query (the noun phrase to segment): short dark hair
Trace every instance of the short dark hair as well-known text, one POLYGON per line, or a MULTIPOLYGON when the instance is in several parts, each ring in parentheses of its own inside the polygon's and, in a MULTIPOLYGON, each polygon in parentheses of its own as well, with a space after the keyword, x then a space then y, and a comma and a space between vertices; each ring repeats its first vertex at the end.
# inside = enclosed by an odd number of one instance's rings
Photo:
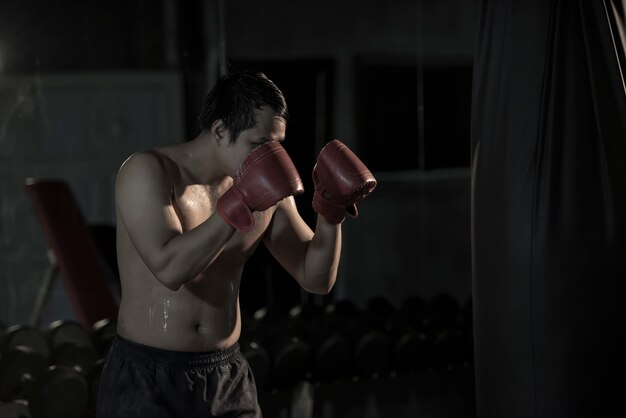
POLYGON ((241 132, 255 126, 256 122, 254 115, 255 109, 259 109, 263 106, 269 106, 275 111, 276 115, 282 118, 286 121, 288 117, 288 111, 285 99, 282 92, 278 88, 265 74, 252 70, 244 70, 229 74, 220 78, 205 98, 201 114, 198 119, 202 130, 210 130, 215 121, 221 119, 230 133, 230 141, 234 143, 241 132))

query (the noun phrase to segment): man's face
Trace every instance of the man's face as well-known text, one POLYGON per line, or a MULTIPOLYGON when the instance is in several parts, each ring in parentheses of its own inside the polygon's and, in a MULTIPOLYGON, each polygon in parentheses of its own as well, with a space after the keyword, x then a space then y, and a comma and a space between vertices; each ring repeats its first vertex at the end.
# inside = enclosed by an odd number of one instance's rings
POLYGON ((281 142, 285 139, 286 125, 284 119, 278 117, 273 109, 268 106, 264 106, 260 109, 255 110, 255 115, 256 125, 249 129, 242 131, 233 145, 227 138, 225 145, 225 162, 228 176, 234 177, 239 167, 254 148, 266 142, 276 141, 281 142))

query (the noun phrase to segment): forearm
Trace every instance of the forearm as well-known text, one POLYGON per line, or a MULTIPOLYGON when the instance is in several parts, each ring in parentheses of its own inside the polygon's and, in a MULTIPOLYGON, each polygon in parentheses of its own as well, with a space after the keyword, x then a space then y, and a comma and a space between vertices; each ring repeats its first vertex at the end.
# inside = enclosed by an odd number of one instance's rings
POLYGON ((341 229, 341 225, 333 225, 327 222, 320 216, 318 216, 315 232, 312 239, 309 243, 305 256, 304 271, 304 276, 305 289, 312 293, 321 294, 327 294, 332 288, 335 282, 340 259, 342 240, 341 229))
POLYGON ((165 286, 173 290, 177 290, 186 283, 208 268, 215 260, 235 233, 235 229, 226 223, 216 212, 204 222, 191 230, 176 236, 165 244, 162 250, 163 264, 157 276, 165 286))

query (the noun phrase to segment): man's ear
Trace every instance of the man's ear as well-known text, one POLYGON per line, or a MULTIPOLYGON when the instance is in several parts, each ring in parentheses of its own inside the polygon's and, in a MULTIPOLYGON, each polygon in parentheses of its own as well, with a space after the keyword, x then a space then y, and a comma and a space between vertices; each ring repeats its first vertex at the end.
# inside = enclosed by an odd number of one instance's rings
POLYGON ((219 145, 222 141, 222 140, 226 139, 228 135, 228 130, 225 125, 222 119, 217 119, 219 120, 214 121, 211 127, 211 131, 213 135, 216 139, 219 145))

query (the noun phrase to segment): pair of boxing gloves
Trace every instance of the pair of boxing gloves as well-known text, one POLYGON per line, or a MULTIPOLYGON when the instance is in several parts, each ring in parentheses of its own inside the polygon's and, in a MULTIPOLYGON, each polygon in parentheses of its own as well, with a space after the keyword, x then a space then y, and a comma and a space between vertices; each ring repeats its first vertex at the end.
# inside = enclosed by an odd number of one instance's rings
MULTIPOLYGON (((303 184, 293 163, 284 148, 277 142, 267 142, 253 150, 244 161, 238 171, 233 184, 217 201, 217 211, 226 222, 239 231, 246 232, 251 230, 254 225, 253 211, 264 211, 286 197, 304 192, 303 184)), ((321 150, 313 171, 313 177, 315 190, 312 204, 315 211, 331 224, 340 224, 347 214, 354 218, 359 215, 355 204, 370 193, 376 186, 376 181, 372 174, 356 155, 345 145, 337 140, 332 140, 321 150)))

